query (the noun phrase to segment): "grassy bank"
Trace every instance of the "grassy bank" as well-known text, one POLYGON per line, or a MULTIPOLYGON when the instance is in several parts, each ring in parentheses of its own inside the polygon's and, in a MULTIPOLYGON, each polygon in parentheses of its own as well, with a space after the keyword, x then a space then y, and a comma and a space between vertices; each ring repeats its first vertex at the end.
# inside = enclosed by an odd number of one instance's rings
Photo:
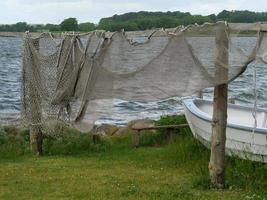
MULTIPOLYGON (((189 129, 184 129, 168 143, 162 130, 156 133, 144 133, 141 139, 141 146, 138 150, 131 148, 131 136, 107 138, 102 140, 100 144, 94 145, 89 135, 82 135, 71 129, 67 129, 63 137, 45 139, 44 144, 45 155, 41 157, 31 156, 28 147, 29 134, 27 130, 19 130, 12 127, 0 128, 0 199, 128 199, 201 199, 206 200, 213 199, 267 199, 267 166, 262 164, 227 157, 227 190, 217 190, 210 188, 207 168, 209 157, 209 151, 193 138, 189 129)), ((162 118, 159 124, 165 124, 181 122, 185 119, 177 118, 162 118)))

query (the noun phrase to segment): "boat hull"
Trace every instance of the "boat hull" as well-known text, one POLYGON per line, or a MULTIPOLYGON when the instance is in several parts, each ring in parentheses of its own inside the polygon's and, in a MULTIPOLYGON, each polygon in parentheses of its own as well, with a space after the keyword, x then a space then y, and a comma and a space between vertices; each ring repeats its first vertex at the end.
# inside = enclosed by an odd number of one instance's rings
MULTIPOLYGON (((258 129, 254 129, 254 127, 244 126, 241 124, 234 124, 228 121, 226 131, 226 153, 230 156, 237 156, 241 158, 255 161, 267 163, 267 131, 263 128, 258 129)), ((193 134, 195 138, 196 138, 207 147, 210 147, 211 136, 211 132, 212 128, 211 125, 212 113, 206 113, 199 109, 195 102, 202 103, 202 101, 208 106, 212 107, 212 102, 202 100, 186 99, 182 101, 185 113, 186 118, 193 134)), ((241 106, 232 105, 229 109, 237 109, 237 108, 242 110, 241 106)), ((235 112, 229 112, 232 114, 235 112)))

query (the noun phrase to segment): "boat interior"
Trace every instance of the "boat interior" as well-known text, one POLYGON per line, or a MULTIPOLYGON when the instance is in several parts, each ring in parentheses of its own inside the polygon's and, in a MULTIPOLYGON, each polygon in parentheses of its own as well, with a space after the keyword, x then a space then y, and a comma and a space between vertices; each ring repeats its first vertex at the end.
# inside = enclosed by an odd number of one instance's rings
MULTIPOLYGON (((232 104, 228 104, 228 120, 227 118, 228 123, 240 125, 241 126, 254 127, 254 118, 252 114, 253 112, 253 108, 245 106, 236 105, 232 104)), ((213 110, 213 102, 211 101, 201 100, 196 99, 194 102, 197 108, 201 111, 205 113, 210 116, 212 116, 213 110)), ((258 108, 256 117, 257 121, 257 128, 267 128, 267 110, 259 109, 258 108)))

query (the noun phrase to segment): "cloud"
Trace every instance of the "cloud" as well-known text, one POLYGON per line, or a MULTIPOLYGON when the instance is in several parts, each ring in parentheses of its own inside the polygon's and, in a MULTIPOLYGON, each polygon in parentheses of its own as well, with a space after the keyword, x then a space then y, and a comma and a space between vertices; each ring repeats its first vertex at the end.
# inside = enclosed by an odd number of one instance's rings
POLYGON ((224 9, 231 10, 242 10, 246 9, 256 11, 266 11, 267 7, 266 0, 249 1, 243 0, 223 0, 225 1, 217 0, 163 0, 127 0, 123 1, 119 0, 1 0, 0 5, 0 23, 14 23, 20 21, 25 21, 29 23, 59 23, 64 19, 68 17, 76 17, 80 22, 91 21, 96 23, 101 18, 111 16, 115 14, 121 14, 127 12, 134 12, 143 10, 152 11, 179 11, 190 12, 194 14, 201 14, 206 15, 219 12, 224 9))

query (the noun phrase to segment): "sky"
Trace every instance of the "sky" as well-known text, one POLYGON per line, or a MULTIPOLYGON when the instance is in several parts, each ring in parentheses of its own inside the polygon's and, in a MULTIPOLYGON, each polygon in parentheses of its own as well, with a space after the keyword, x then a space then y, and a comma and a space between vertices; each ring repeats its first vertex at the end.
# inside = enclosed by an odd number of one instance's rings
POLYGON ((192 14, 198 14, 207 15, 215 13, 216 14, 225 9, 228 10, 247 10, 263 12, 267 12, 267 0, 125 0, 118 1, 120 0, 0 0, 0 24, 10 24, 22 21, 32 24, 37 24, 54 23, 58 24, 66 18, 71 17, 77 18, 79 22, 91 22, 98 23, 101 18, 111 16, 115 14, 122 14, 127 12, 146 11, 178 11, 189 12, 192 14))

